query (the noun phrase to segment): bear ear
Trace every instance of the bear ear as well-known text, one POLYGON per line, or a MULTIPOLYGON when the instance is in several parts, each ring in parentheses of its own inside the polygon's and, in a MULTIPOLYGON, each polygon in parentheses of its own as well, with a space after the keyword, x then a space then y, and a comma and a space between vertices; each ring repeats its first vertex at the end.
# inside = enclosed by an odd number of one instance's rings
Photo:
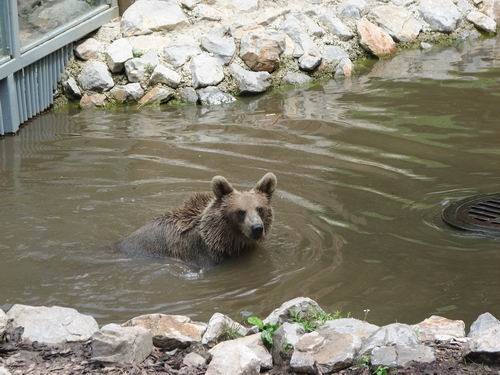
POLYGON ((272 173, 268 171, 259 181, 255 186, 254 190, 265 194, 270 198, 275 190, 277 185, 277 180, 276 176, 272 173))
POLYGON ((215 176, 212 180, 212 188, 213 192, 217 199, 219 199, 223 197, 228 194, 232 193, 234 190, 230 183, 223 177, 221 176, 215 176))

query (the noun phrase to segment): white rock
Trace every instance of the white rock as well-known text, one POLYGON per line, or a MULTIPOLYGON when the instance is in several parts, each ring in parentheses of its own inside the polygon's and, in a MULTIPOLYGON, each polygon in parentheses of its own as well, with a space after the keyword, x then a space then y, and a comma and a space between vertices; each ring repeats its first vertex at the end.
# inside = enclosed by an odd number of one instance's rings
POLYGON ((113 42, 107 49, 105 54, 108 67, 110 71, 114 73, 118 73, 122 71, 124 67, 124 63, 129 59, 133 58, 132 47, 127 39, 122 38, 113 42))
POLYGON ((325 46, 321 53, 324 62, 326 62, 335 66, 337 66, 341 60, 350 58, 349 57, 349 56, 345 50, 340 47, 336 46, 325 46))
POLYGON ((313 300, 307 297, 298 297, 291 300, 285 302, 278 308, 274 310, 264 320, 264 324, 281 324, 289 319, 291 313, 298 314, 307 314, 313 312, 317 312, 324 313, 324 310, 313 300))
POLYGON ((221 20, 223 15, 221 12, 214 8, 208 5, 202 3, 196 6, 193 11, 193 15, 198 18, 202 20, 213 21, 219 21, 221 20))
POLYGON ((99 28, 95 35, 96 39, 104 43, 108 44, 117 39, 121 37, 120 22, 118 21, 112 21, 105 24, 99 28))
POLYGON ((283 82, 287 84, 301 85, 309 83, 312 81, 312 78, 306 74, 297 72, 287 72, 283 78, 283 82))
POLYGON ((227 0, 222 2, 222 4, 223 4, 234 10, 238 12, 249 12, 257 10, 259 7, 259 0, 227 0))
POLYGON ((179 89, 179 95, 182 101, 190 103, 197 103, 199 98, 198 99, 198 95, 195 90, 191 87, 187 87, 179 89))
POLYGON ((339 37, 340 40, 344 41, 348 41, 354 37, 354 33, 338 18, 329 14, 322 14, 319 18, 320 22, 324 25, 327 30, 333 34, 339 37))
POLYGON ((196 56, 191 59, 190 68, 194 88, 199 88, 216 85, 223 81, 224 79, 223 65, 215 58, 208 55, 209 54, 204 53, 196 56))
POLYGON ((241 336, 245 336, 247 334, 248 330, 240 324, 236 322, 227 316, 220 313, 215 313, 210 319, 208 323, 207 328, 202 338, 202 344, 207 345, 216 344, 224 335, 229 329, 241 336))
POLYGON ((409 325, 397 323, 395 323, 382 327, 376 331, 369 337, 366 339, 359 353, 363 354, 371 352, 374 348, 382 346, 392 346, 399 345, 397 346, 415 347, 420 344, 420 342, 413 328, 409 325))
POLYGON ((195 45, 172 45, 164 48, 164 54, 166 61, 170 63, 174 67, 179 67, 183 65, 191 58, 202 53, 201 49, 195 45))
POLYGON ((22 339, 49 345, 61 344, 70 342, 87 341, 98 329, 98 324, 92 316, 81 314, 76 309, 55 306, 49 307, 38 307, 16 304, 7 312, 7 318, 13 320, 13 327, 24 327, 22 339))
POLYGON ((82 98, 82 94, 80 89, 76 81, 73 77, 69 77, 65 82, 64 80, 63 86, 64 92, 67 97, 74 100, 82 98))
POLYGON ((135 57, 140 57, 136 54, 141 54, 143 55, 148 52, 153 51, 158 55, 164 51, 162 50, 171 43, 171 39, 163 35, 159 35, 155 33, 156 34, 143 35, 128 37, 127 39, 131 45, 135 57))
POLYGON ((121 103, 129 101, 139 101, 142 97, 144 95, 144 91, 139 83, 131 83, 124 85, 116 85, 110 90, 110 94, 116 101, 121 103))
POLYGON ((260 93, 266 91, 271 85, 271 75, 267 72, 255 72, 249 71, 241 67, 238 64, 234 63, 230 65, 230 70, 232 75, 238 84, 238 86, 240 93, 260 93))
MULTIPOLYGON (((294 347, 300 338, 305 332, 303 328, 300 324, 296 323, 291 323, 285 322, 274 332, 273 337, 273 343, 272 352, 273 360, 275 364, 281 364, 286 361, 290 359, 293 352, 294 347)), ((309 79, 311 77, 305 76, 309 79)))
POLYGON ((411 362, 424 363, 429 363, 436 360, 434 350, 430 347, 421 344, 411 347, 397 345, 395 346, 383 346, 374 348, 371 354, 371 364, 374 366, 401 367, 407 367, 411 362))
POLYGON ((5 313, 1 308, 0 311, 0 337, 1 337, 5 330, 7 323, 8 320, 6 315, 5 313))
POLYGON ((299 66, 301 70, 308 71, 314 71, 320 64, 322 60, 322 58, 318 56, 308 55, 310 54, 303 54, 299 59, 299 66))
POLYGON ((308 16, 300 12, 297 16, 300 21, 301 22, 305 25, 309 35, 310 35, 317 37, 321 37, 325 34, 325 30, 320 26, 312 19, 308 16))
POLYGON ((199 2, 200 4, 202 0, 180 0, 180 4, 185 8, 189 10, 193 10, 197 4, 198 6, 199 2))
POLYGON ((273 364, 272 357, 264 345, 261 338, 261 333, 256 334, 252 335, 228 341, 225 341, 218 344, 208 352, 214 357, 224 356, 225 353, 229 351, 232 347, 242 345, 248 348, 256 357, 258 361, 260 368, 264 370, 268 370, 272 368, 273 364))
POLYGON ((480 30, 491 33, 496 33, 497 25, 497 23, 493 19, 482 13, 478 11, 471 11, 467 16, 467 20, 472 23, 480 30))
POLYGON ((0 375, 11 375, 11 373, 6 367, 0 366, 0 375))
POLYGON ((352 73, 354 69, 354 66, 352 62, 349 58, 343 58, 338 64, 335 73, 334 77, 337 78, 343 78, 352 76, 352 73))
POLYGON ((129 82, 139 82, 145 78, 147 74, 152 74, 159 61, 154 51, 152 51, 138 58, 133 58, 129 60, 125 63, 125 71, 129 82))
POLYGON ((500 321, 495 318, 491 313, 484 313, 477 318, 477 320, 472 323, 468 337, 471 338, 470 347, 471 352, 468 356, 477 356, 492 360, 496 359, 500 354, 500 321))
POLYGON ((218 105, 231 103, 237 100, 233 96, 227 93, 222 92, 221 90, 214 86, 211 86, 197 90, 197 92, 199 99, 202 104, 213 105, 218 105))
POLYGON ((202 356, 201 355, 194 352, 191 352, 186 355, 183 360, 183 364, 187 366, 194 367, 200 367, 205 365, 206 363, 206 359, 202 356))
POLYGON ((309 35, 303 31, 303 27, 295 16, 288 16, 280 26, 280 29, 284 31, 290 38, 294 44, 293 57, 297 58, 301 56, 305 53, 308 53, 312 55, 318 55, 318 48, 317 46, 309 35))
POLYGON ((77 57, 82 60, 88 60, 93 59, 97 57, 99 53, 103 51, 103 43, 93 38, 89 38, 84 41, 76 46, 74 52, 77 57))
POLYGON ((271 31, 257 31, 255 32, 248 32, 242 36, 240 46, 240 56, 241 58, 249 68, 255 71, 266 71, 270 73, 277 69, 279 67, 281 54, 284 52, 285 46, 285 34, 271 31))
POLYGON ((153 84, 161 83, 165 84, 170 87, 174 88, 178 87, 181 81, 181 76, 176 72, 162 65, 157 65, 152 74, 150 79, 150 83, 153 84))
POLYGON ((460 320, 451 320, 438 316, 431 316, 431 317, 413 326, 413 327, 416 332, 419 339, 423 341, 433 341, 437 340, 444 341, 465 337, 465 323, 460 320))
POLYGON ((367 0, 343 0, 337 7, 337 13, 342 17, 348 18, 359 19, 363 16, 368 6, 367 0))
POLYGON ((138 0, 125 10, 121 20, 121 29, 124 36, 148 34, 157 31, 169 31, 189 23, 186 16, 175 0, 138 0))
POLYGON ((112 77, 107 67, 103 62, 97 61, 92 60, 92 61, 87 62, 78 77, 78 81, 81 87, 85 90, 91 90, 99 92, 106 91, 114 86, 114 82, 112 77))
POLYGON ((432 48, 433 46, 432 44, 425 42, 421 42, 420 45, 421 49, 426 50, 432 48))
POLYGON ((201 42, 202 47, 207 51, 211 53, 220 59, 224 64, 228 64, 232 59, 234 55, 236 50, 236 46, 233 38, 229 37, 221 36, 214 33, 210 33, 202 37, 201 42))
POLYGON ((403 42, 410 42, 415 40, 422 29, 422 25, 406 8, 389 5, 384 5, 373 8, 370 12, 370 16, 374 19, 372 20, 390 34, 395 40, 403 42))
POLYGON ((419 11, 423 18, 430 26, 433 31, 437 31, 445 33, 451 33, 457 28, 459 20, 462 18, 461 14, 455 4, 450 0, 420 0, 419 11))
POLYGON ((240 343, 235 343, 226 347, 224 352, 215 352, 206 372, 206 375, 224 375, 228 374, 235 375, 258 375, 261 369, 258 357, 246 346, 240 343))
POLYGON ((102 328, 92 336, 92 340, 91 344, 92 350, 92 361, 107 364, 115 364, 119 365, 126 364, 138 364, 143 362, 151 353, 153 349, 152 337, 151 332, 144 328, 140 327, 125 327, 115 324, 108 324, 102 328))

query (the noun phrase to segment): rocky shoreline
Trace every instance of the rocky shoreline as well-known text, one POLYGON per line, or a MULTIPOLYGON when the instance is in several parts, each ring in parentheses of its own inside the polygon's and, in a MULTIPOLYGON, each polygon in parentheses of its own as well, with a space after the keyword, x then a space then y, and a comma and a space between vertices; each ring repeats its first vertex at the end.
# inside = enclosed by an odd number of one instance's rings
POLYGON ((500 16, 500 6, 493 0, 295 0, 288 1, 254 0, 138 0, 126 10, 121 19, 105 25, 75 46, 75 57, 66 69, 62 83, 56 94, 59 104, 69 100, 78 101, 83 108, 107 106, 128 103, 143 105, 166 103, 172 100, 213 105, 234 102, 235 96, 261 93, 273 87, 285 84, 301 85, 326 76, 341 80, 352 76, 356 60, 369 56, 384 58, 407 46, 432 47, 432 43, 448 40, 474 38, 482 33, 495 34, 500 16))
POLYGON ((207 323, 196 322, 185 316, 160 314, 152 314, 136 317, 122 324, 108 324, 99 328, 94 318, 70 308, 15 305, 6 313, 0 310, 0 374, 207 374, 335 374, 498 374, 500 370, 500 321, 487 312, 479 316, 466 335, 464 322, 435 316, 413 325, 395 323, 380 327, 363 320, 325 312, 313 299, 299 297, 282 304, 263 319, 253 316, 240 323, 221 313, 215 313, 207 323))

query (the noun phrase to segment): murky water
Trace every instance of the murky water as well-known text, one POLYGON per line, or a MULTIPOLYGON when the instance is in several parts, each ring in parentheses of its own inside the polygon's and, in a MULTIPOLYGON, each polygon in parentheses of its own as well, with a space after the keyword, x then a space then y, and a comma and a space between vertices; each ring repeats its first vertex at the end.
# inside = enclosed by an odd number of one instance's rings
POLYGON ((500 241, 467 236, 446 227, 440 220, 440 211, 448 201, 477 193, 497 192, 500 188, 500 45, 493 39, 455 48, 427 52, 411 51, 375 65, 370 73, 341 84, 332 81, 307 89, 294 89, 251 98, 225 108, 168 107, 158 110, 45 114, 28 124, 18 136, 0 140, 0 302, 4 308, 13 303, 70 305, 95 316, 102 322, 120 321, 145 312, 184 313, 205 320, 216 310, 237 316, 246 309, 262 316, 285 300, 302 294, 317 299, 326 309, 349 311, 356 317, 363 317, 363 309, 370 309, 369 320, 379 324, 397 321, 416 322, 434 313, 470 321, 486 310, 500 316, 500 241), (274 201, 276 219, 272 235, 264 248, 201 273, 175 261, 129 258, 109 251, 109 245, 159 214, 175 206, 192 192, 207 190, 212 175, 223 174, 239 188, 250 187, 267 170, 277 174, 280 186, 274 201))

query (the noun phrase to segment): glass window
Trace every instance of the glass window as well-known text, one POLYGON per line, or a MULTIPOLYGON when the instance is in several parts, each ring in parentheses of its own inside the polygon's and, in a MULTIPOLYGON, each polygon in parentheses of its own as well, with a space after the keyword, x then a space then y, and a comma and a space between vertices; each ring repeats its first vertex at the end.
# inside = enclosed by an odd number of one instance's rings
POLYGON ((7 1, 0 1, 0 59, 4 57, 9 55, 9 38, 8 25, 7 20, 8 10, 7 6, 8 6, 7 1))
POLYGON ((107 0, 17 0, 18 8, 21 46, 24 47, 45 37, 50 33, 72 22, 85 18, 85 15, 89 15, 97 9, 108 3, 107 0))

